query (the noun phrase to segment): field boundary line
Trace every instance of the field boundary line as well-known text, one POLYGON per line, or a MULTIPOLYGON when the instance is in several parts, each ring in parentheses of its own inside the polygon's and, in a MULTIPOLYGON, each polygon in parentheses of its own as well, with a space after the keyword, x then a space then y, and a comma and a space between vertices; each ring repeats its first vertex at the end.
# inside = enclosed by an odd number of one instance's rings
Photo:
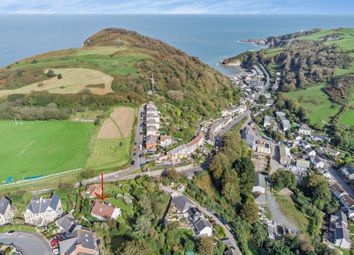
POLYGON ((5 184, 0 184, 0 188, 4 187, 17 185, 19 184, 35 182, 39 180, 43 180, 44 179, 53 177, 58 176, 62 176, 67 174, 81 171, 84 168, 75 168, 77 169, 73 169, 58 173, 54 173, 54 174, 47 175, 33 179, 22 180, 11 183, 5 184))

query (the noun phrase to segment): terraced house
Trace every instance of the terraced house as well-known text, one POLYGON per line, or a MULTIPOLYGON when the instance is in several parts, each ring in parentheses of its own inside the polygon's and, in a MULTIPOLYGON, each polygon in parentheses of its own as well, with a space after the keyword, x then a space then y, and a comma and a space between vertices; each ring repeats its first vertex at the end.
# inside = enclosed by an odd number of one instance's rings
POLYGON ((57 194, 53 194, 51 198, 47 199, 40 197, 41 198, 33 197, 28 206, 24 214, 25 222, 28 224, 38 226, 43 226, 47 225, 52 222, 57 218, 63 213, 61 201, 57 194))

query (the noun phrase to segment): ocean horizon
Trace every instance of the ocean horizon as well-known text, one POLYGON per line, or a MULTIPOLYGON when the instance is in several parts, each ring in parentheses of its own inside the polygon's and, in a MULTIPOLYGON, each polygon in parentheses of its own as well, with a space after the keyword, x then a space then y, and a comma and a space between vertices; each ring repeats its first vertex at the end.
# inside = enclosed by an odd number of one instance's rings
POLYGON ((115 27, 129 29, 163 41, 182 50, 188 54, 199 58, 207 64, 227 74, 228 70, 219 66, 218 63, 221 59, 235 55, 248 50, 254 50, 261 47, 255 45, 237 42, 243 39, 254 39, 316 28, 326 29, 344 27, 354 27, 354 15, 215 15, 146 15, 114 14, 97 15, 93 14, 67 15, 58 15, 12 14, 10 15, 0 15, 0 66, 5 66, 18 60, 38 54, 61 49, 81 47, 84 40, 93 34, 105 28, 115 27))

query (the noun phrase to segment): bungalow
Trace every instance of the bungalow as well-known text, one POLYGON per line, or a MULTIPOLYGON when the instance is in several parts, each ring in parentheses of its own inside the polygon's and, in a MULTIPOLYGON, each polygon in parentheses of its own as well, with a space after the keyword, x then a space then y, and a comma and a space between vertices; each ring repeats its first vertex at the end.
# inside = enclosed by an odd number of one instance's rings
POLYGON ((304 135, 311 135, 311 131, 312 131, 309 127, 309 126, 305 124, 301 126, 298 132, 299 134, 304 135))
POLYGON ((316 169, 324 168, 325 166, 324 162, 318 157, 316 156, 317 157, 312 157, 311 156, 310 161, 316 169))
POLYGON ((53 194, 51 198, 47 199, 34 197, 30 202, 25 211, 24 216, 25 221, 27 224, 39 226, 43 226, 47 225, 52 222, 61 215, 63 211, 61 201, 58 195, 53 194))
POLYGON ((331 216, 330 221, 330 231, 332 235, 331 241, 332 241, 334 245, 340 248, 345 249, 350 249, 351 247, 351 238, 350 233, 348 228, 348 224, 347 217, 343 211, 339 210, 336 214, 331 216))
POLYGON ((351 181, 354 180, 354 169, 352 165, 347 165, 345 166, 344 166, 339 170, 342 175, 347 181, 351 181))
POLYGON ((290 149, 286 146, 283 144, 282 144, 278 146, 279 156, 279 160, 280 164, 285 165, 289 165, 291 162, 291 156, 290 149))
POLYGON ((11 204, 9 199, 5 197, 2 197, 0 200, 0 226, 3 225, 10 223, 11 223, 14 217, 14 212, 11 206, 11 204))
POLYGON ((171 136, 164 135, 160 137, 160 146, 163 147, 167 147, 171 145, 172 144, 172 140, 171 136))
POLYGON ((202 218, 195 222, 194 224, 195 230, 198 236, 204 236, 211 237, 213 234, 213 230, 211 224, 206 220, 202 218))
POLYGON ((66 239, 59 242, 59 245, 60 255, 78 255, 82 254, 89 255, 98 255, 99 253, 96 243, 96 240, 93 233, 91 231, 81 228, 76 228, 66 239))
POLYGON ((256 183, 254 187, 253 185, 252 192, 255 196, 259 196, 260 194, 264 194, 266 190, 267 184, 266 180, 266 176, 264 174, 258 173, 257 172, 256 179, 256 183))
POLYGON ((100 220, 106 220, 111 218, 112 219, 117 219, 121 214, 121 209, 115 207, 110 204, 105 203, 102 201, 96 201, 93 206, 91 210, 91 214, 92 216, 97 218, 100 220))

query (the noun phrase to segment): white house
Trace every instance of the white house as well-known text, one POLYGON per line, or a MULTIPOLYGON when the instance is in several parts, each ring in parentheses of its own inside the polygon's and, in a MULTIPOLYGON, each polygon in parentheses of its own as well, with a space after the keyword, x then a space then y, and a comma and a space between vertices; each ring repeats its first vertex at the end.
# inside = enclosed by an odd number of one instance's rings
POLYGON ((310 160, 313 165, 316 169, 324 168, 325 165, 324 162, 319 159, 321 158, 315 157, 311 157, 310 160))
POLYGON ((0 225, 4 225, 12 222, 14 216, 14 212, 11 206, 10 200, 5 197, 2 197, 0 200, 0 225))
POLYGON ((343 166, 340 170, 340 172, 344 178, 348 181, 350 181, 354 180, 354 170, 353 166, 349 165, 345 165, 347 166, 343 166))
POLYGON ((51 198, 47 199, 34 197, 30 202, 24 214, 25 222, 31 225, 42 226, 47 225, 52 222, 57 218, 63 213, 61 201, 58 195, 53 194, 51 198))
POLYGON ((305 148, 305 150, 306 154, 310 157, 315 157, 316 155, 316 151, 311 148, 312 147, 309 147, 305 148))
POLYGON ((308 125, 305 124, 301 126, 299 130, 299 134, 304 135, 311 135, 311 130, 308 125))
POLYGON ((163 147, 167 147, 171 145, 172 144, 172 140, 171 136, 162 135, 160 138, 160 146, 163 147))
POLYGON ((256 178, 256 183, 254 187, 253 185, 252 192, 253 194, 257 195, 264 194, 266 190, 267 183, 266 180, 265 175, 261 174, 262 173, 257 173, 256 178))
POLYGON ((194 224, 195 230, 198 236, 206 236, 211 237, 213 234, 213 230, 211 224, 206 220, 202 218, 195 222, 194 224))

